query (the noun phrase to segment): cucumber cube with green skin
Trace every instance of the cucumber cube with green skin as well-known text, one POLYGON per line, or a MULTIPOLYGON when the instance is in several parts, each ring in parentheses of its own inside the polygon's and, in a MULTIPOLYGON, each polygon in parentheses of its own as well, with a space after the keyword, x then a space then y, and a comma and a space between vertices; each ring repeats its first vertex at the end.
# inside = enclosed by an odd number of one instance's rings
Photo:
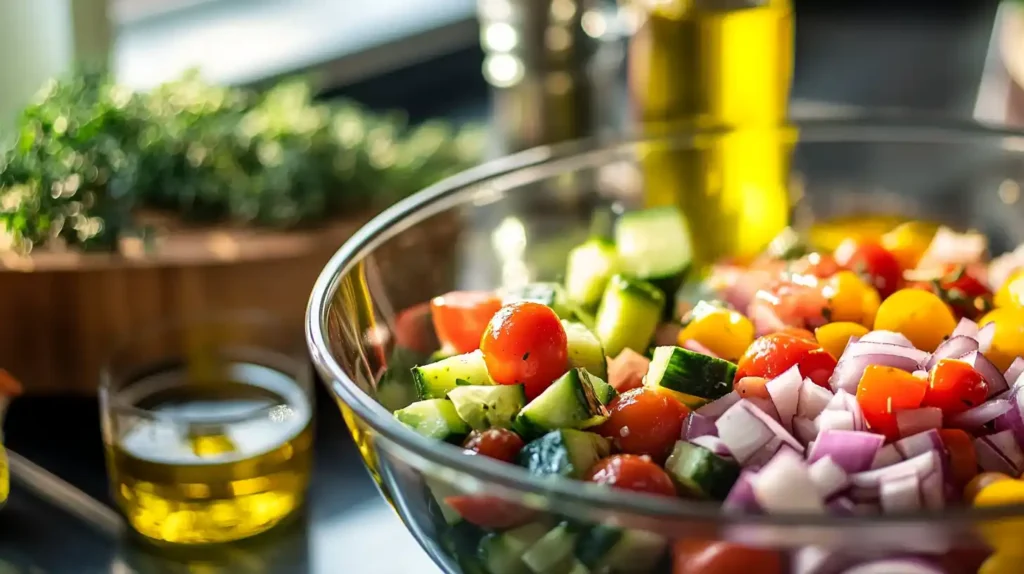
POLYGON ((655 347, 649 368, 644 380, 647 386, 664 388, 674 392, 679 399, 690 407, 697 407, 722 397, 732 391, 737 366, 732 362, 673 346, 655 347))
POLYGON ((662 536, 642 530, 624 529, 606 525, 599 525, 579 535, 576 546, 576 555, 580 563, 593 572, 638 573, 647 573, 655 569, 665 554, 668 542, 662 536))
POLYGON ((537 436, 551 430, 564 429, 582 429, 600 424, 607 419, 608 412, 596 395, 591 377, 584 369, 572 368, 526 405, 517 416, 515 424, 517 430, 526 437, 537 436))
POLYGON ((596 434, 584 431, 568 429, 553 431, 527 444, 520 452, 517 459, 518 464, 526 468, 532 473, 545 476, 563 476, 573 478, 582 478, 595 463, 609 455, 611 451, 611 445, 608 440, 596 434))
POLYGON ((535 302, 550 307, 560 318, 569 319, 574 317, 574 307, 571 303, 565 290, 561 284, 552 282, 537 282, 510 289, 503 290, 501 294, 503 305, 524 301, 535 302))
POLYGON ((524 385, 500 385, 470 386, 460 385, 448 393, 448 398, 454 405, 460 417, 473 429, 484 430, 491 428, 511 428, 516 417, 527 402, 524 385))
POLYGON ((566 334, 570 367, 585 368, 592 375, 603 378, 607 377, 607 359, 600 341, 594 333, 582 323, 562 320, 562 324, 566 334))
POLYGON ((569 299, 584 308, 591 309, 597 306, 611 276, 617 271, 617 253, 614 243, 606 239, 592 238, 571 250, 569 254, 565 282, 569 299))
POLYGON ((620 275, 613 275, 603 295, 595 320, 595 332, 602 345, 607 356, 616 357, 624 349, 628 348, 643 355, 653 338, 660 321, 665 298, 661 291, 648 282, 620 275))
POLYGON ((595 395, 602 404, 607 406, 618 394, 616 389, 599 377, 591 375, 590 379, 594 390, 595 395))
POLYGON ((522 559, 524 553, 547 533, 549 526, 543 523, 537 522, 528 524, 500 533, 495 533, 484 536, 479 543, 478 552, 478 557, 490 574, 530 574, 530 571, 522 559))
POLYGON ((534 574, 554 574, 567 572, 576 562, 574 551, 575 542, 578 535, 568 524, 563 522, 548 532, 533 545, 527 551, 522 557, 523 562, 527 565, 534 574))
POLYGON ((459 416, 452 402, 444 399, 429 399, 416 402, 394 413, 395 418, 421 435, 435 440, 457 442, 469 432, 470 428, 459 416))
POLYGON ((678 441, 665 465, 665 469, 680 490, 693 496, 705 499, 724 500, 739 477, 740 467, 735 461, 718 455, 705 448, 683 441, 678 441))
POLYGON ((444 399, 450 391, 461 384, 468 385, 493 385, 494 381, 490 377, 481 351, 477 350, 469 353, 454 356, 432 363, 412 368, 411 370, 418 396, 421 400, 430 399, 444 399))
POLYGON ((615 240, 620 272, 650 282, 663 291, 666 297, 662 307, 666 318, 670 317, 672 303, 692 260, 692 250, 688 222, 680 210, 672 205, 624 213, 615 223, 615 240))

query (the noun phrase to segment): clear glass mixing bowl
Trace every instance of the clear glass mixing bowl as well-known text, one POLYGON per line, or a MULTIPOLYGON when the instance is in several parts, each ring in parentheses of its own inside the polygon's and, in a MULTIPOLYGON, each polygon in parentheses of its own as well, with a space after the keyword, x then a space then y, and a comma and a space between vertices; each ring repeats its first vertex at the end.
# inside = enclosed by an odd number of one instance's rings
MULTIPOLYGON (((551 521, 568 520, 577 527, 599 524, 655 532, 669 540, 697 538, 775 549, 785 557, 788 571, 830 573, 871 557, 914 554, 936 559, 947 572, 974 572, 985 558, 992 536, 1024 534, 1024 506, 981 509, 952 508, 941 513, 863 517, 789 515, 751 516, 724 514, 714 504, 646 496, 564 479, 539 478, 518 467, 463 453, 459 447, 422 438, 395 420, 390 411, 413 397, 376 391, 382 377, 403 377, 423 353, 435 343, 426 304, 431 297, 456 289, 494 288, 526 280, 556 280, 563 271, 567 252, 603 220, 608 205, 631 207, 664 200, 671 186, 695 228, 695 250, 706 259, 744 249, 781 222, 776 213, 788 194, 790 208, 782 210, 796 228, 842 216, 875 214, 924 219, 987 232, 995 254, 1024 242, 1024 208, 1018 188, 1024 180, 1024 134, 972 125, 853 117, 795 122, 790 129, 758 132, 694 131, 644 139, 576 142, 526 151, 461 173, 398 203, 371 221, 338 250, 316 282, 308 308, 307 339, 315 364, 335 397, 372 476, 411 532, 443 570, 450 573, 483 571, 475 555, 476 529, 448 525, 436 499, 452 495, 488 496, 493 512, 522 513, 524 507, 551 521), (804 567, 812 547, 834 559, 817 572, 804 567)), ((651 572, 672 571, 667 558, 651 572)))

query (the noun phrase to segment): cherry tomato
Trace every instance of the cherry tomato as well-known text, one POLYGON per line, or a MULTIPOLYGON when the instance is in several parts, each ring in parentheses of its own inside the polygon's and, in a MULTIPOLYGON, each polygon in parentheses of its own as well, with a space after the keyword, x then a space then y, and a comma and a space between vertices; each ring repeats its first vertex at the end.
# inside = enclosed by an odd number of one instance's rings
POLYGON ((811 331, 802 328, 789 326, 777 332, 779 333, 786 334, 816 343, 816 337, 811 331))
POLYGON ((432 327, 433 315, 430 303, 422 303, 401 311, 396 318, 394 332, 396 346, 413 350, 425 355, 429 354, 439 347, 439 339, 435 336, 437 329, 432 327))
POLYGON ((968 433, 959 429, 941 429, 939 433, 949 459, 949 466, 953 481, 958 488, 963 489, 978 473, 978 464, 973 439, 968 433))
POLYGON ((476 495, 447 496, 443 501, 468 522, 482 528, 499 529, 504 529, 516 527, 531 521, 536 515, 535 511, 496 497, 476 495))
POLYGON ((790 263, 788 269, 792 273, 811 275, 823 279, 828 278, 842 269, 833 256, 827 254, 811 253, 790 263))
POLYGON ((932 369, 929 375, 928 385, 922 406, 938 407, 947 415, 957 414, 965 411, 984 402, 988 394, 989 386, 982 376, 968 364, 962 361, 951 359, 945 359, 939 361, 932 369))
POLYGON ((489 374, 498 384, 524 384, 527 399, 535 398, 568 369, 567 337, 559 318, 551 308, 535 302, 524 301, 511 304, 500 309, 488 323, 480 344, 489 374))
POLYGON ((771 397, 767 390, 766 384, 768 380, 761 377, 748 376, 742 378, 735 382, 734 389, 742 398, 755 398, 770 399, 771 397))
POLYGON ((759 290, 751 303, 747 313, 754 321, 758 333, 779 332, 787 327, 808 328, 812 329, 827 323, 831 315, 831 310, 828 299, 823 294, 821 284, 818 279, 810 275, 797 275, 793 274, 777 281, 767 288, 759 290), (767 310, 781 325, 773 325, 763 319, 767 310))
POLYGON ((837 263, 842 266, 855 272, 864 277, 872 285, 876 288, 883 299, 898 289, 902 280, 902 269, 896 257, 878 243, 873 241, 858 241, 854 239, 848 239, 838 246, 834 254, 837 263))
POLYGON ((972 503, 978 494, 980 492, 990 485, 1005 480, 1014 480, 1013 478, 1005 474, 997 472, 982 472, 971 479, 964 489, 964 501, 968 503, 972 503))
POLYGON ((435 331, 442 345, 456 353, 467 353, 479 348, 482 336, 490 320, 501 307, 501 299, 493 292, 471 291, 455 291, 432 299, 430 304, 435 331))
POLYGON ((511 463, 515 461, 518 454, 524 445, 524 441, 513 431, 501 428, 494 428, 481 431, 474 431, 470 433, 463 445, 467 453, 478 454, 511 463))
POLYGON ((20 396, 23 392, 23 388, 20 382, 5 369, 0 369, 0 396, 5 396, 9 398, 20 396))
POLYGON ((614 387, 620 394, 630 390, 641 387, 643 379, 649 369, 650 359, 626 347, 617 357, 608 361, 608 383, 614 387))
POLYGON ((828 380, 836 366, 836 359, 815 342, 782 333, 775 333, 755 340, 739 361, 735 381, 750 376, 760 377, 770 380, 783 373, 794 365, 798 365, 802 375, 809 378, 817 385, 828 388, 828 380))
POLYGON ((618 451, 636 455, 649 455, 654 461, 662 462, 668 457, 676 441, 680 439, 683 422, 689 410, 676 399, 656 389, 642 387, 621 394, 614 398, 608 406, 609 418, 596 429, 597 433, 610 439, 618 451))
POLYGON ((903 409, 912 409, 920 406, 927 390, 928 382, 898 369, 877 365, 871 365, 866 368, 858 384, 856 396, 867 422, 873 430, 891 439, 896 439, 899 435, 896 419, 896 412, 903 409))
POLYGON ((733 574, 737 573, 780 574, 784 573, 784 563, 781 553, 772 550, 752 548, 724 542, 716 542, 692 539, 684 539, 675 541, 672 548, 673 569, 671 574, 733 574))
POLYGON ((951 308, 958 317, 964 317, 975 320, 994 308, 993 295, 992 291, 969 271, 966 266, 958 264, 948 264, 943 267, 941 274, 931 281, 918 281, 910 286, 926 290, 936 294, 951 308))
POLYGON ((626 454, 609 456, 597 462, 587 473, 586 480, 620 489, 670 496, 676 496, 676 489, 671 479, 664 470, 652 461, 649 457, 626 454))

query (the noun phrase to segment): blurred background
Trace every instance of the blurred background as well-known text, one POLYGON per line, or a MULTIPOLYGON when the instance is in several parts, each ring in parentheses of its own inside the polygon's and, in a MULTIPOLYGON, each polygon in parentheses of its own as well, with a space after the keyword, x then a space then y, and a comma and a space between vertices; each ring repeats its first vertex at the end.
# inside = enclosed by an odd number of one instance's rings
MULTIPOLYGON (((327 258, 353 230, 379 210, 450 173, 503 153, 587 136, 698 125, 775 126, 792 116, 901 111, 947 118, 1016 125, 1024 121, 1024 4, 983 0, 924 4, 892 0, 272 0, 1 0, 0 5, 0 142, 26 144, 0 157, 0 190, 41 190, 43 200, 0 205, 5 234, 0 252, 0 364, 22 381, 27 393, 11 405, 5 421, 6 446, 78 488, 105 512, 110 511, 96 394, 97 373, 111 344, 139 324, 241 304, 269 309, 299 325, 311 283, 327 258), (89 169, 66 170, 61 149, 117 176, 66 183, 89 169), (80 187, 105 201, 82 206, 80 187)), ((16 481, 0 519, 0 557, 13 572, 433 572, 437 571, 376 492, 331 401, 320 387, 311 504, 292 525, 258 540, 197 556, 170 556, 112 538, 16 481)), ((752 178, 775 171, 777 160, 746 148, 752 178)))

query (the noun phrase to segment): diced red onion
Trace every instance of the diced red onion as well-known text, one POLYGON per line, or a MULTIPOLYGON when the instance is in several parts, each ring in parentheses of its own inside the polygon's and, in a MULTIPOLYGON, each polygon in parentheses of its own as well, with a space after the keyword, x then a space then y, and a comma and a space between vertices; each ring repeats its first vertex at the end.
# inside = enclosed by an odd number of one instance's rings
POLYGON ((1001 431, 981 438, 999 451, 1001 455, 1009 461, 1014 468, 1019 470, 1014 476, 1019 476, 1021 469, 1024 469, 1024 453, 1011 431, 1001 431))
POLYGON ((744 464, 750 457, 776 437, 780 439, 799 452, 803 453, 803 446, 776 421, 744 398, 732 406, 716 421, 719 436, 739 463, 744 464))
POLYGON ((945 507, 947 498, 945 491, 946 484, 943 479, 943 475, 939 473, 933 473, 921 479, 920 488, 923 507, 929 510, 941 510, 945 507))
POLYGON ((718 437, 710 435, 703 435, 694 438, 689 441, 690 443, 706 449, 717 455, 725 457, 731 457, 731 453, 723 442, 718 437))
POLYGON ((990 349, 996 333, 996 324, 993 322, 989 322, 980 329, 976 337, 979 344, 979 351, 986 354, 990 349))
POLYGON ((999 415, 995 420, 994 426, 997 431, 1011 431, 1019 444, 1024 444, 1024 411, 1021 407, 1021 401, 1024 400, 1024 392, 1020 392, 1018 389, 1011 391, 1006 399, 996 399, 988 402, 993 403, 1001 401, 1005 403, 1007 407, 1006 411, 999 415))
POLYGON ((837 496, 827 503, 827 507, 830 513, 847 516, 855 514, 856 510, 856 503, 847 497, 843 496, 837 496))
POLYGON ((696 438, 708 435, 717 437, 718 430, 713 420, 697 412, 691 412, 684 421, 682 439, 691 441, 696 438))
POLYGON ((845 489, 849 482, 848 473, 828 455, 819 459, 808 467, 808 471, 812 480, 818 489, 818 492, 822 499, 826 500, 845 489))
MULTIPOLYGON (((1004 399, 993 399, 951 417, 947 420, 947 426, 955 428, 970 430, 975 430, 979 429, 989 422, 996 420, 1006 413, 1011 410, 1011 401, 1004 399)), ((1024 431, 1024 425, 1021 430, 1024 431)))
POLYGON ((714 420, 719 417, 742 398, 735 390, 718 399, 698 408, 695 412, 714 420))
POLYGON ((688 339, 682 343, 682 348, 697 353, 717 358, 720 358, 712 351, 696 340, 688 339))
POLYGON ((772 400, 770 399, 759 397, 748 397, 747 400, 767 415, 776 421, 781 422, 779 414, 772 400))
POLYGON ((783 373, 766 384, 766 389, 774 405, 780 422, 788 431, 793 432, 792 419, 797 413, 801 391, 804 381, 797 365, 793 365, 783 373))
POLYGON ((896 413, 896 420, 899 433, 901 437, 908 437, 930 429, 938 429, 942 428, 943 418, 942 410, 936 407, 921 407, 923 408, 901 410, 896 413))
POLYGON ((833 410, 824 410, 815 421, 819 434, 827 430, 836 430, 855 431, 855 419, 853 414, 847 411, 833 410))
POLYGON ((911 341, 903 334, 891 331, 881 330, 875 330, 863 335, 858 341, 868 343, 879 343, 891 345, 895 345, 905 347, 914 347, 911 341))
POLYGON ((752 485, 752 479, 755 475, 754 471, 743 470, 740 474, 723 503, 723 509, 726 511, 755 513, 753 512, 759 512, 761 508, 756 499, 752 485))
POLYGON ((776 437, 748 458, 743 467, 755 471, 760 469, 776 456, 779 451, 783 446, 782 440, 776 437))
POLYGON ((909 459, 926 453, 930 451, 941 451, 945 449, 945 446, 938 431, 934 429, 930 429, 925 431, 906 437, 892 443, 892 447, 898 454, 900 458, 895 461, 909 459))
POLYGON ((1008 368, 1004 373, 1004 378, 1010 386, 1012 388, 1018 386, 1017 383, 1024 371, 1024 358, 1016 357, 1008 368))
POLYGON ((830 402, 834 394, 829 390, 824 388, 805 378, 800 388, 796 416, 802 417, 811 420, 817 417, 830 402))
POLYGON ((793 418, 793 424, 794 434, 796 438, 805 444, 810 448, 810 444, 814 442, 818 433, 818 429, 815 421, 800 416, 793 418))
POLYGON ((967 354, 959 359, 969 364, 985 379, 989 386, 988 398, 1005 391, 1008 387, 1007 381, 1000 370, 987 358, 981 353, 976 351, 967 354))
POLYGON ((760 506, 767 512, 791 512, 824 513, 825 507, 822 498, 817 495, 817 489, 811 477, 807 466, 800 456, 786 449, 781 449, 779 453, 753 477, 751 481, 755 497, 760 506))
POLYGON ((890 444, 884 446, 878 450, 870 466, 870 470, 874 470, 896 464, 904 460, 894 444, 890 444))
POLYGON ((873 433, 858 431, 836 430, 824 430, 818 434, 813 446, 809 451, 808 462, 812 464, 825 457, 829 457, 847 473, 856 473, 869 470, 879 450, 884 445, 884 436, 873 433))
POLYGON ((952 336, 940 344, 923 365, 925 369, 930 371, 940 360, 949 359, 955 359, 964 356, 973 351, 979 350, 979 344, 975 339, 967 336, 952 336))
POLYGON ((883 511, 887 513, 912 512, 921 509, 920 486, 920 480, 915 474, 891 479, 883 479, 880 485, 880 500, 883 511))
POLYGON ((931 562, 915 558, 893 558, 873 561, 847 569, 841 574, 944 574, 944 570, 931 562))
POLYGON ((968 318, 962 318, 950 335, 950 339, 962 336, 976 340, 979 332, 979 328, 976 322, 968 318))
POLYGON ((824 410, 839 410, 849 412, 854 417, 854 426, 853 430, 866 430, 867 426, 863 414, 862 410, 855 396, 843 390, 838 390, 824 410))
POLYGON ((878 487, 877 485, 872 487, 860 487, 854 486, 849 489, 848 496, 856 503, 870 502, 878 504, 880 495, 878 487))
POLYGON ((989 472, 1000 472, 1015 477, 1020 476, 1020 471, 997 447, 983 437, 974 440, 975 449, 979 467, 983 470, 989 472))
POLYGON ((829 384, 833 391, 844 390, 850 393, 855 393, 864 371, 868 366, 877 365, 895 368, 909 372, 915 371, 921 363, 927 359, 927 353, 917 349, 879 343, 864 343, 862 339, 857 344, 848 346, 829 380, 829 384), (858 352, 862 345, 870 345, 883 349, 870 352, 858 352))
POLYGON ((877 488, 882 481, 909 475, 914 475, 920 478, 932 473, 941 471, 941 460, 937 451, 931 451, 892 465, 850 475, 851 483, 855 486, 865 488, 877 488))
POLYGON ((780 331, 787 327, 786 323, 778 316, 773 307, 758 300, 755 294, 755 298, 747 308, 746 314, 753 324, 755 328, 755 332, 758 337, 780 331))

